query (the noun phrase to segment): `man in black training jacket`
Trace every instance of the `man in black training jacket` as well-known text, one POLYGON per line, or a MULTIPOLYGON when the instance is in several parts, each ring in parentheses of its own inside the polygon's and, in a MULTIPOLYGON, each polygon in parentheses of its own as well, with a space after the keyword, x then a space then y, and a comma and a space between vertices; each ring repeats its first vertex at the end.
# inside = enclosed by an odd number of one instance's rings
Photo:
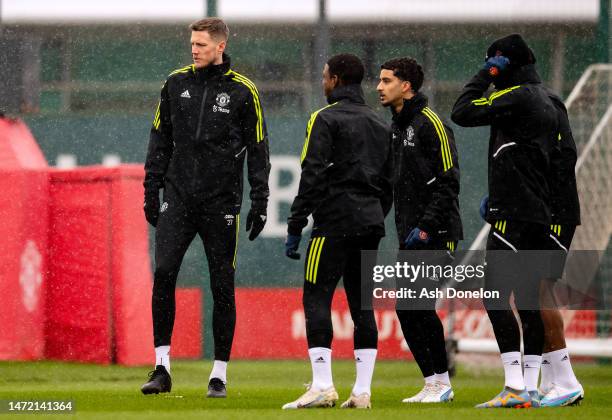
POLYGON ((178 273, 184 254, 197 233, 202 239, 208 261, 213 301, 214 366, 209 379, 208 397, 226 397, 226 369, 230 356, 236 317, 234 290, 234 279, 243 188, 243 165, 247 160, 251 205, 246 225, 250 241, 257 237, 265 225, 268 195, 269 157, 268 138, 258 91, 252 81, 230 69, 230 59, 224 52, 228 36, 228 28, 220 18, 206 18, 190 25, 193 64, 171 72, 162 88, 161 97, 153 122, 145 168, 145 215, 150 224, 156 227, 155 268, 152 304, 156 368, 141 390, 146 394, 171 391, 169 352, 175 313, 175 287, 178 273), (159 190, 163 188, 163 204, 159 202, 159 190))
POLYGON ((545 336, 541 369, 541 379, 538 391, 541 407, 574 405, 584 398, 584 390, 574 374, 565 340, 563 318, 556 306, 553 290, 556 282, 562 275, 566 260, 577 226, 581 224, 580 207, 575 170, 577 159, 577 151, 568 117, 567 110, 561 98, 549 90, 549 96, 556 107, 559 131, 552 141, 558 143, 560 147, 559 159, 553 163, 555 172, 551 190, 551 224, 549 234, 551 249, 556 251, 551 274, 542 284, 541 294, 543 309, 541 313, 545 331, 545 336))
POLYGON ((511 264, 531 257, 532 251, 549 249, 549 232, 551 221, 551 181, 554 177, 552 164, 559 152, 559 146, 551 139, 558 134, 557 112, 534 66, 535 57, 521 35, 514 34, 494 41, 487 50, 485 65, 465 86, 452 111, 452 120, 463 127, 491 126, 488 157, 488 197, 483 200, 481 213, 492 226, 487 242, 486 288, 500 292, 502 300, 492 299, 484 300, 500 351, 505 374, 505 387, 495 398, 478 406, 482 408, 509 407, 527 407, 539 405, 537 382, 544 340, 544 328, 538 304, 541 277, 533 264, 511 264), (508 301, 513 292, 522 327, 525 358, 521 358, 521 331, 508 301), (492 82, 497 90, 488 97, 483 97, 492 82))
MULTIPOLYGON (((462 237, 462 226, 459 211, 458 195, 460 188, 460 177, 457 152, 452 131, 428 105, 428 98, 419 91, 423 83, 424 73, 420 65, 411 57, 391 59, 381 66, 380 81, 377 88, 382 106, 390 107, 393 116, 392 133, 395 158, 395 177, 394 198, 397 233, 401 250, 425 250, 454 252, 458 242, 462 237)), ((450 382, 443 326, 435 310, 436 299, 423 299, 415 306, 398 301, 398 315, 404 336, 425 380, 424 388, 414 396, 404 399, 404 403, 438 403, 452 401, 454 395, 450 382)))
MULTIPOLYGON (((337 283, 342 278, 354 326, 354 344, 357 376, 351 395, 342 408, 370 408, 371 382, 377 350, 377 329, 372 309, 362 309, 361 284, 361 250, 377 250, 380 239, 385 235, 384 220, 392 205, 392 175, 393 165, 389 131, 385 123, 365 102, 361 86, 365 68, 359 58, 349 53, 331 57, 323 69, 323 89, 329 105, 313 113, 307 125, 306 137, 301 156, 302 170, 298 194, 294 200, 288 222, 288 235, 286 245, 286 256, 299 259, 297 251, 303 229, 307 223, 307 216, 313 214, 314 226, 307 251, 303 300, 306 322, 306 332, 313 374, 312 383, 307 392, 295 401, 285 404, 284 409, 306 408, 335 405, 338 395, 333 385, 331 369, 331 346, 332 340, 331 303, 337 283)), ((365 308, 371 299, 369 295, 364 297, 365 308)))

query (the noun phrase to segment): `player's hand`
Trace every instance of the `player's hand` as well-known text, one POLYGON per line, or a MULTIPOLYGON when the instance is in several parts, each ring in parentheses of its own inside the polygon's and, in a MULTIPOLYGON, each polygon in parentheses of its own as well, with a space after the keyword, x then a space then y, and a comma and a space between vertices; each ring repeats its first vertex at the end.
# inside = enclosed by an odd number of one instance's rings
POLYGON ((487 195, 482 198, 480 205, 479 212, 482 219, 486 221, 486 220, 488 209, 489 196, 487 195))
POLYGON ((300 255, 297 251, 301 240, 301 235, 294 235, 288 234, 285 245, 285 255, 290 258, 296 260, 300 260, 300 255))
POLYGON ((407 237, 404 242, 405 248, 410 249, 415 248, 417 245, 426 244, 429 242, 430 238, 426 232, 422 230, 417 227, 412 230, 407 237))
POLYGON ((484 69, 488 71, 488 73, 491 77, 495 77, 505 70, 510 63, 510 61, 506 56, 499 56, 491 57, 485 62, 484 69))
POLYGON ((266 207, 254 207, 252 206, 248 214, 246 224, 246 231, 249 232, 250 230, 249 240, 253 241, 262 231, 266 223, 267 218, 266 211, 266 207))
POLYGON ((159 195, 159 189, 154 191, 145 191, 144 208, 145 217, 148 223, 156 228, 159 215, 160 204, 159 195))

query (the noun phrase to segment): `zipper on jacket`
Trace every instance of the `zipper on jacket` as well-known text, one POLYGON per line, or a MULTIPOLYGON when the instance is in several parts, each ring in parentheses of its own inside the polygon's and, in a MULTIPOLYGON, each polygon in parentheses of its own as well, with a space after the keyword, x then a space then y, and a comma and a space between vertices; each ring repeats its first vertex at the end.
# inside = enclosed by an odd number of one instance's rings
POLYGON ((200 106, 200 110, 198 119, 198 123, 196 131, 195 139, 196 143, 199 139, 201 130, 202 123, 202 119, 204 114, 204 108, 206 100, 208 87, 207 88, 206 84, 203 92, 202 100, 200 106))

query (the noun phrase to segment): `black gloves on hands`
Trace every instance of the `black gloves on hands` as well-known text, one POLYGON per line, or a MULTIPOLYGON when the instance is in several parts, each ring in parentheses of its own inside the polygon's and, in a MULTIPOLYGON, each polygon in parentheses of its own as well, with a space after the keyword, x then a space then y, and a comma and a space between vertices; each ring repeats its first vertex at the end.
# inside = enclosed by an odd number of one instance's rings
POLYGON ((145 191, 144 207, 144 211, 147 222, 153 226, 156 227, 159 215, 160 204, 159 195, 159 189, 154 191, 145 191))
POLYGON ((266 207, 256 206, 252 206, 248 214, 246 224, 246 232, 250 231, 249 240, 252 241, 260 234, 264 227, 266 223, 267 216, 266 207))

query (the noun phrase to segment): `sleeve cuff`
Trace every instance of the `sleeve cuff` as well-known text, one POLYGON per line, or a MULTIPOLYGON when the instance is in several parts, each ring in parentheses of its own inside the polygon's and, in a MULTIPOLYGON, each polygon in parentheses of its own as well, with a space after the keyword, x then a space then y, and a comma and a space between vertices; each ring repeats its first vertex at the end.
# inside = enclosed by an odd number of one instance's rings
POLYGON ((493 81, 492 77, 490 76, 488 71, 485 69, 481 69, 474 77, 472 81, 473 84, 478 86, 482 88, 483 92, 487 90, 489 86, 493 81))
POLYGON ((267 212, 267 206, 268 202, 265 200, 258 200, 254 201, 251 201, 251 205, 250 209, 252 210, 256 210, 260 212, 265 213, 267 212))
POLYGON ((433 232, 435 231, 435 228, 433 224, 428 222, 429 221, 420 221, 417 226, 420 230, 425 232, 431 237, 433 232))
POLYGON ((289 224, 288 227, 288 231, 287 231, 289 235, 300 236, 301 236, 303 228, 297 225, 291 224, 289 224))

